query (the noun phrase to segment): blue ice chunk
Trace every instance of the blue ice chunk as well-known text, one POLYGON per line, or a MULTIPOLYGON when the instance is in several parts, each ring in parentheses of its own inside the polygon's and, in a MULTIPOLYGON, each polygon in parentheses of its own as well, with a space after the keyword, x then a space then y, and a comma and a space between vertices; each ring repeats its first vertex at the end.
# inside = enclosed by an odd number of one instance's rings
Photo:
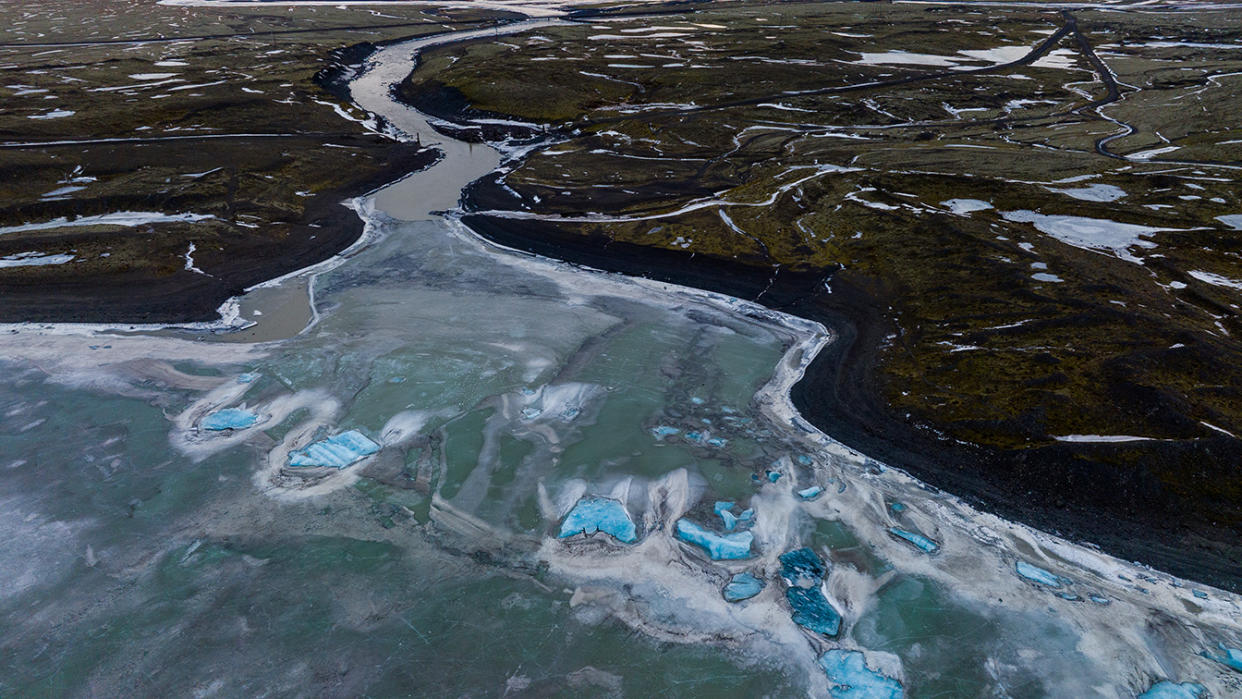
POLYGON ((822 559, 810 548, 801 548, 784 553, 778 558, 782 566, 781 575, 792 586, 809 587, 818 585, 823 579, 827 572, 826 566, 822 559))
POLYGON ((1145 692, 1139 695, 1137 699, 1196 699, 1207 689, 1202 685, 1195 683, 1176 683, 1168 681, 1161 681, 1156 683, 1145 692))
POLYGON ((839 485, 837 491, 838 494, 844 493, 847 488, 847 483, 843 480, 839 485))
POLYGON ((290 453, 290 467, 331 467, 343 469, 367 456, 379 451, 381 446, 356 430, 350 430, 329 438, 313 443, 305 448, 290 453))
POLYGON ((636 527, 622 503, 617 500, 608 498, 586 497, 579 500, 568 514, 562 524, 558 538, 565 538, 580 534, 592 534, 598 531, 605 533, 624 543, 632 543, 637 540, 636 527))
POLYGON ((823 492, 823 487, 816 485, 798 491, 798 494, 802 499, 807 500, 813 499, 823 492))
POLYGON ((657 439, 661 439, 668 436, 679 434, 681 430, 675 427, 663 425, 660 425, 655 427, 651 430, 657 439))
POLYGON ((726 530, 731 531, 737 526, 738 519, 731 511, 735 503, 727 501, 716 501, 714 508, 715 513, 721 518, 726 530))
POLYGON ((894 502, 890 504, 890 509, 895 513, 899 514, 905 511, 907 507, 904 503, 898 502, 894 502))
POLYGON ((776 483, 780 479, 781 475, 778 471, 769 470, 767 473, 768 480, 772 483, 776 483))
POLYGON ((745 525, 753 521, 755 512, 753 508, 746 508, 738 517, 738 524, 745 525))
POLYGON ((1208 594, 1201 590, 1192 590, 1194 597, 1201 599, 1208 599, 1208 594))
POLYGON ((1107 605, 1111 604, 1111 600, 1107 598, 1097 595, 1093 595, 1088 598, 1094 603, 1102 605, 1107 605))
POLYGON ((819 588, 788 587, 786 591, 786 597, 793 611, 792 618, 795 623, 811 631, 834 638, 839 632, 841 623, 841 615, 831 606, 819 588))
POLYGON ((1076 594, 1069 592, 1058 592, 1057 596, 1065 600, 1074 602, 1081 601, 1081 597, 1076 594))
POLYGON ((205 417, 200 424, 203 429, 214 431, 235 430, 246 429, 257 423, 259 416, 248 410, 237 408, 226 408, 205 417))
POLYGON ((1042 568, 1035 566, 1024 561, 1018 561, 1016 564, 1016 573, 1022 577, 1040 584, 1055 588, 1059 588, 1061 584, 1060 578, 1052 573, 1042 568))
POLYGON ((703 398, 695 396, 690 398, 691 402, 696 405, 702 405, 706 402, 703 398))
POLYGON ((696 431, 689 431, 685 433, 685 438, 691 441, 698 442, 702 440, 702 434, 696 431))
POLYGON ((1242 673, 1242 650, 1228 647, 1221 643, 1217 645, 1224 652, 1218 655, 1205 650, 1201 654, 1202 656, 1208 658, 1225 665, 1242 673))
POLYGON ((830 683, 830 695, 835 699, 903 699, 904 693, 902 685, 896 680, 869 669, 866 665, 863 652, 835 649, 827 652, 819 658, 819 664, 826 674, 830 683))
POLYGON ((739 602, 756 596, 765 586, 765 582, 748 572, 743 572, 733 576, 723 589, 723 598, 729 602, 739 602))
POLYGON ((543 413, 542 409, 535 407, 526 407, 521 410, 522 417, 529 420, 532 420, 538 417, 543 413))
POLYGON ((722 438, 716 437, 711 438, 706 441, 710 445, 719 448, 724 448, 727 444, 727 440, 722 438))
POLYGON ((677 536, 684 541, 698 546, 704 549, 713 560, 732 560, 750 557, 754 535, 750 531, 725 534, 720 534, 704 528, 693 522, 684 518, 677 521, 676 526, 677 536))
POLYGON ((406 382, 407 378, 403 376, 395 376, 388 379, 388 383, 393 384, 400 384, 406 382))
POLYGON ((921 534, 894 527, 889 527, 887 531, 892 535, 912 545, 927 554, 935 554, 940 548, 939 544, 933 540, 921 534))
POLYGON ((246 384, 251 383, 259 377, 259 374, 255 372, 245 372, 237 377, 237 383, 246 384))
POLYGON ((811 465, 812 460, 808 455, 802 454, 797 457, 798 462, 803 465, 811 465))

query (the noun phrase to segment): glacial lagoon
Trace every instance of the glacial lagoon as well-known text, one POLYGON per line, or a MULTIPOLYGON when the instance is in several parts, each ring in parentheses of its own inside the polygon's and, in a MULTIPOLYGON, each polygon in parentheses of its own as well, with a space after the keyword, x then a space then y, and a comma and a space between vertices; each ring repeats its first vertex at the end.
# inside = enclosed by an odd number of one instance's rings
POLYGON ((757 696, 1082 696, 1084 686, 1103 697, 1170 696, 1202 685, 1221 698, 1238 689, 1242 625, 1237 596, 1177 579, 987 514, 835 442, 800 419, 787 392, 831 330, 728 297, 590 270, 489 246, 459 224, 442 196, 503 162, 503 152, 450 140, 388 96, 388 86, 410 70, 413 52, 435 39, 387 46, 353 87, 357 104, 446 153, 438 164, 351 204, 369 225, 364 240, 335 260, 280 283, 307 284, 310 326, 290 337, 256 344, 202 342, 197 335, 69 326, 9 326, 1 337, 0 435, 6 538, 0 544, 0 566, 15 572, 0 595, 8 651, 0 662, 0 693, 30 696, 139 688, 147 694, 255 695, 271 691, 342 695, 757 696), (436 180, 434 203, 419 200, 421 184, 436 180))

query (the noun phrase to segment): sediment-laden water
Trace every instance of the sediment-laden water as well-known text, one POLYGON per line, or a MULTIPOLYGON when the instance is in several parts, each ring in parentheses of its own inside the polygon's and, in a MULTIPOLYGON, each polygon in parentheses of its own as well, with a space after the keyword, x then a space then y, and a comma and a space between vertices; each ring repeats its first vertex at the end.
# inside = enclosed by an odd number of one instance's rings
POLYGON ((66 327, 9 327, 0 339, 0 491, 3 495, 0 694, 211 694, 683 696, 825 696, 868 681, 875 697, 901 683, 909 696, 1132 697, 1163 681, 1200 684, 1218 698, 1242 691, 1241 673, 1206 655, 1242 646, 1239 600, 985 514, 832 441, 800 418, 787 401, 788 388, 830 333, 822 327, 726 297, 588 270, 494 248, 436 210, 453 209, 459 189, 502 163, 494 148, 447 139, 388 95, 420 46, 467 37, 464 33, 385 47, 352 86, 356 103, 446 154, 437 165, 353 203, 368 225, 365 238, 338 259, 283 283, 311 288, 311 325, 294 336, 263 343, 224 343, 66 327))

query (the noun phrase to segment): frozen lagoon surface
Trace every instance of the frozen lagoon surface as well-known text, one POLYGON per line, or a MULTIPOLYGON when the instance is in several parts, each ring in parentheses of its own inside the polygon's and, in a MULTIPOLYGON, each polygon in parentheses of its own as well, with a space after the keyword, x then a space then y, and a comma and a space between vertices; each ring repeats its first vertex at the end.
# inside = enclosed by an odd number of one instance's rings
MULTIPOLYGON (((0 335, 0 439, 4 440, 0 607, 0 694, 8 696, 105 694, 250 696, 297 689, 317 695, 804 696, 841 696, 865 686, 909 696, 1133 697, 1166 683, 1201 684, 1213 698, 1242 694, 1242 673, 1207 655, 1242 646, 1237 596, 1215 589, 1202 599, 1184 582, 988 515, 836 443, 800 420, 785 396, 811 355, 830 338, 822 328, 725 297, 590 271, 487 247, 451 220, 418 213, 420 183, 480 174, 500 159, 485 146, 467 147, 431 133, 377 90, 356 92, 363 105, 454 154, 434 168, 355 204, 369 224, 367 240, 313 277, 316 322, 296 337, 259 345, 72 328, 18 327, 0 335), (754 513, 740 533, 752 536, 746 560, 716 560, 677 540, 677 522, 722 523, 717 500, 754 513), (585 496, 620 502, 635 528, 635 543, 621 546, 607 536, 559 536, 565 518, 585 496), (378 450, 344 469, 287 468, 309 445, 353 429, 378 450), (265 420, 249 428, 198 435, 196 421, 225 405, 245 405, 265 420), (833 637, 798 625, 789 592, 802 611, 831 608, 840 620, 833 637), (744 572, 763 584, 753 597, 731 604, 721 592, 744 572), (1065 582, 1056 591, 1018 575, 1019 560, 1065 582), (935 557, 888 533, 893 526, 939 543, 935 557), (723 447, 687 439, 707 419, 723 447), (797 494, 817 484, 829 484, 810 501, 797 494), (800 553, 786 578, 781 555, 800 553)), ((387 47, 377 69, 404 78, 411 46, 387 47)), ((350 439, 343 460, 371 449, 350 439)))

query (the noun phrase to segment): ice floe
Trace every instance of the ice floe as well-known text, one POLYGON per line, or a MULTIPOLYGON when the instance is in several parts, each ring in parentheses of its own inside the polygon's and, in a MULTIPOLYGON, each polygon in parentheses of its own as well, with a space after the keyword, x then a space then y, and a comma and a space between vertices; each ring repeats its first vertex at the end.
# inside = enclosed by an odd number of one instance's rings
POLYGON ((1203 657, 1213 660, 1237 671, 1242 672, 1242 649, 1232 648, 1223 644, 1219 644, 1220 654, 1209 651, 1202 652, 1203 657))
POLYGON ((610 498, 588 497, 579 500, 574 506, 563 521, 557 538, 566 538, 580 534, 589 535, 598 532, 603 532, 624 543, 632 543, 638 539, 635 525, 621 502, 610 498))
POLYGON ((682 518, 676 522, 676 535, 682 540, 700 547, 714 560, 732 560, 751 557, 751 547, 755 536, 749 531, 721 534, 707 529, 690 520, 682 518))
POLYGON ((832 638, 839 634, 842 621, 841 615, 828 601, 819 586, 813 588, 789 587, 786 591, 786 598, 792 610, 792 618, 794 622, 806 629, 832 638))
POLYGON ((870 669, 867 665, 864 654, 860 651, 837 649, 826 651, 817 661, 829 679, 831 696, 835 699, 903 699, 904 690, 900 682, 870 669))
POLYGON ((381 446, 356 430, 350 430, 314 443, 302 449, 289 453, 289 466, 302 468, 323 467, 343 469, 362 459, 379 451, 381 446))
POLYGON ((730 602, 740 602, 758 595, 765 586, 764 582, 749 572, 743 572, 733 576, 722 591, 724 599, 730 602))
POLYGON ((887 531, 895 537, 905 542, 910 544, 924 553, 933 554, 939 551, 939 544, 933 540, 921 534, 896 527, 889 527, 887 531))
POLYGON ((1160 681, 1138 696, 1138 699, 1196 699, 1201 696, 1206 689, 1203 685, 1192 683, 1176 683, 1168 681, 1160 681))
POLYGON ((1059 577, 1043 568, 1036 566, 1025 561, 1016 561, 1015 570, 1019 576, 1028 580, 1053 588, 1060 588, 1062 583, 1059 577))
POLYGON ((253 426, 259 421, 260 416, 252 411, 242 408, 227 408, 208 415, 199 424, 205 430, 213 431, 236 430, 245 429, 253 426))
POLYGON ((829 603, 822 589, 824 580, 828 572, 826 564, 815 552, 808 548, 801 548, 782 554, 779 558, 781 565, 781 575, 787 584, 786 599, 791 608, 793 621, 807 630, 834 638, 840 631, 843 616, 829 603))
POLYGON ((818 586, 827 574, 827 568, 824 562, 815 552, 808 548, 802 548, 787 552, 779 556, 782 576, 790 586, 801 587, 811 587, 818 586))

